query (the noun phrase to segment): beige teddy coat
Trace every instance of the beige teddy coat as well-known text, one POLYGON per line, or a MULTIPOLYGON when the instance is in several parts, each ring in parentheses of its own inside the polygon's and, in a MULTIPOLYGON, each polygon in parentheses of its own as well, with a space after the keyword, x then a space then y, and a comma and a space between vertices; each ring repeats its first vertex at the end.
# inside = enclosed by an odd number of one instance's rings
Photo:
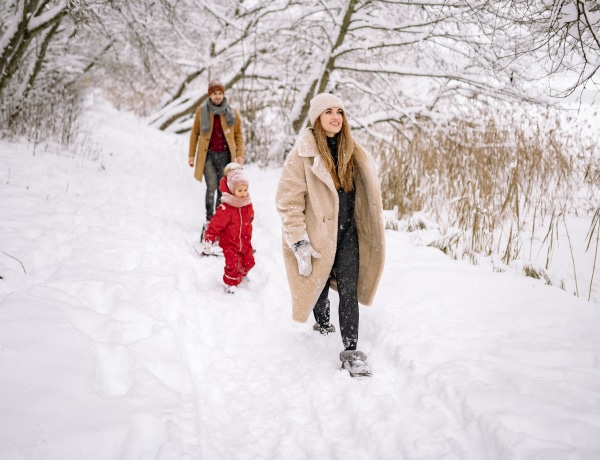
MULTIPOLYGON (((339 198, 332 178, 318 152, 316 142, 311 128, 307 128, 301 135, 286 159, 276 193, 276 206, 282 221, 282 239, 284 262, 292 297, 292 316, 295 321, 306 322, 332 270, 336 251, 339 204, 339 198), (313 272, 307 277, 299 274, 297 261, 291 248, 292 244, 307 238, 316 251, 322 255, 320 259, 312 258, 313 272)), ((359 302, 364 305, 372 305, 383 270, 385 255, 385 237, 380 184, 374 159, 355 141, 353 154, 354 162, 354 177, 356 193, 355 216, 359 240, 359 273, 357 290, 359 302)), ((332 287, 336 289, 336 282, 332 280, 332 287)))

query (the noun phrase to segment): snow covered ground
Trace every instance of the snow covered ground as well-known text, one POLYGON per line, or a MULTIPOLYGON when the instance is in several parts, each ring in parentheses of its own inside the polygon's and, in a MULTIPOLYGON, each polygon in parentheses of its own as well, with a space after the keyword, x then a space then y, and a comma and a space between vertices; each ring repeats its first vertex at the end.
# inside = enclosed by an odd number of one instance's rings
POLYGON ((75 156, 23 144, 0 144, 0 459, 54 459, 431 459, 590 460, 600 458, 600 306, 533 279, 450 260, 437 250, 413 245, 409 234, 388 230, 386 268, 374 307, 361 307, 360 348, 368 354, 374 377, 354 380, 339 368, 340 335, 320 336, 307 324, 293 323, 280 248, 280 227, 273 197, 280 170, 246 166, 256 214, 254 233, 257 265, 236 295, 225 294, 221 282, 223 261, 216 258, 199 258, 190 247, 202 225, 204 186, 194 180, 186 163, 187 137, 161 133, 99 101, 89 103, 92 138, 100 147, 75 156))

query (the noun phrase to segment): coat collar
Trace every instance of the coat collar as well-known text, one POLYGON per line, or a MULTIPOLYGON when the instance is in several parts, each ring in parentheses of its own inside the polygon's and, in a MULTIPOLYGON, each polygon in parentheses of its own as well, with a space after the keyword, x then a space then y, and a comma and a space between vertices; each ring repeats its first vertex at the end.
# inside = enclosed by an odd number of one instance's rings
POLYGON ((297 150, 300 157, 314 158, 311 170, 315 176, 325 184, 333 193, 337 194, 334 182, 320 154, 319 154, 315 138, 311 128, 306 128, 298 140, 297 150))
POLYGON ((306 128, 304 132, 299 136, 297 147, 298 155, 302 157, 317 157, 319 156, 315 137, 314 136, 312 128, 306 128))
MULTIPOLYGON (((297 141, 296 148, 299 156, 304 157, 314 157, 321 158, 318 152, 316 141, 313 132, 312 128, 306 128, 304 132, 302 132, 297 141)), ((354 139, 354 147, 353 156, 355 164, 362 169, 364 164, 366 161, 366 155, 363 148, 354 139)), ((324 165, 320 159, 320 161, 324 168, 324 165)))
MULTIPOLYGON (((299 157, 314 158, 311 169, 315 175, 333 191, 335 191, 335 186, 333 180, 326 168, 322 157, 319 155, 315 138, 312 129, 307 127, 298 139, 296 147, 299 157)), ((354 148, 353 155, 355 167, 360 174, 371 174, 372 172, 368 166, 369 163, 364 149, 354 139, 354 148)), ((378 180, 376 176, 371 180, 378 180)))

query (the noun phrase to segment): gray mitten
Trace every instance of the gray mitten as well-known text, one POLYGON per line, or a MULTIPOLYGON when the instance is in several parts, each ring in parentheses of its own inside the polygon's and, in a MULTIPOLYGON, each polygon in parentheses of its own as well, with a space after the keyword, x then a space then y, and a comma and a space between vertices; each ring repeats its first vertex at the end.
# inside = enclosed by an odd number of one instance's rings
POLYGON ((307 240, 303 240, 294 244, 292 247, 295 256, 298 262, 299 273, 304 276, 309 276, 312 271, 312 262, 311 257, 319 258, 322 256, 313 249, 309 241, 307 240))

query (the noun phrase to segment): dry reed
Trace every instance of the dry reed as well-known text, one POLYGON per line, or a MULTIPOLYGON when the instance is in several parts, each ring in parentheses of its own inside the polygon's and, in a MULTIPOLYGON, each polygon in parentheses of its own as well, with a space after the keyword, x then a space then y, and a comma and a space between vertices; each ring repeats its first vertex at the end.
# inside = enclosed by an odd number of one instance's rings
MULTIPOLYGON (((504 264, 532 257, 533 240, 536 233, 544 234, 545 267, 536 267, 528 262, 523 269, 524 274, 550 281, 547 273, 559 235, 559 224, 562 224, 570 246, 571 242, 565 216, 569 210, 578 209, 573 197, 580 196, 582 184, 597 191, 600 176, 598 164, 598 144, 585 145, 579 137, 562 129, 560 118, 548 115, 541 117, 515 117, 505 124, 495 121, 494 117, 482 113, 478 125, 457 121, 440 129, 421 130, 394 136, 389 142, 369 146, 370 150, 379 152, 384 208, 397 207, 400 219, 408 219, 416 213, 425 214, 440 226, 442 237, 430 244, 454 258, 466 258, 476 265, 483 256, 499 256, 504 264), (528 253, 522 253, 527 245, 528 253)), ((596 216, 588 238, 588 247, 595 239, 597 252, 600 239, 600 211, 596 211, 596 216)), ((576 281, 575 263, 573 259, 573 270, 576 281)))

